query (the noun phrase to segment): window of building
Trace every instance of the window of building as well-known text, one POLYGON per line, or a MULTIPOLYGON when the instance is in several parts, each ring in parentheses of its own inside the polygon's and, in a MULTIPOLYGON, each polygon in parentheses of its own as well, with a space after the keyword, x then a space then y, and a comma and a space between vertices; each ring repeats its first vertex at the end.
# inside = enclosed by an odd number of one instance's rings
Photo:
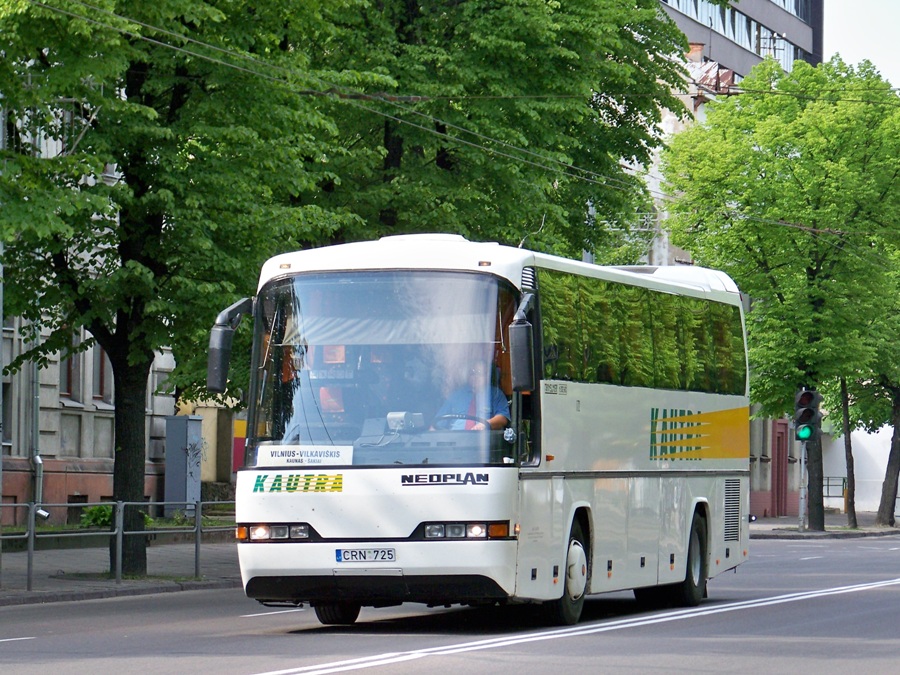
POLYGON ((92 393, 94 401, 101 401, 107 403, 112 403, 112 371, 111 364, 105 350, 95 343, 93 350, 92 393))
POLYGON ((78 402, 82 401, 81 368, 81 364, 82 354, 76 351, 80 343, 80 339, 77 335, 73 335, 69 353, 62 356, 59 368, 59 392, 60 398, 78 402))
MULTIPOLYGON (((740 46, 753 52, 761 57, 771 56, 777 60, 786 72, 791 72, 794 60, 802 57, 802 49, 789 41, 787 36, 776 32, 762 25, 733 7, 724 8, 712 5, 708 0, 668 0, 666 4, 707 27, 713 32, 723 35, 740 46)), ((811 15, 809 0, 771 0, 776 4, 808 23, 811 15)))
POLYGON ((11 454, 11 449, 12 402, 12 388, 11 384, 7 382, 2 382, 2 435, 2 454, 11 454))

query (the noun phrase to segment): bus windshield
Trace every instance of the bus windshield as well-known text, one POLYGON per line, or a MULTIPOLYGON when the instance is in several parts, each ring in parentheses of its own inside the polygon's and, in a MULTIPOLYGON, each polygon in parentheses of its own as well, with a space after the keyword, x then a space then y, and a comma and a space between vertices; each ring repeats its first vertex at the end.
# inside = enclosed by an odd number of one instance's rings
POLYGON ((311 273, 279 279, 267 284, 258 295, 246 459, 248 465, 438 465, 513 464, 513 434, 503 428, 510 424, 507 328, 515 309, 515 289, 497 278, 482 274, 424 271, 369 271, 365 272, 311 273))

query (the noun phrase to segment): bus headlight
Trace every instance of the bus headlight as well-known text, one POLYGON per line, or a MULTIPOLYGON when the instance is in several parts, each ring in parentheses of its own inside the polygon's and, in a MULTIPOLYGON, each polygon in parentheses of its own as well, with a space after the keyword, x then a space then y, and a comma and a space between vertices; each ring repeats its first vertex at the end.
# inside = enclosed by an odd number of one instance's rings
POLYGON ((238 541, 262 542, 271 541, 310 540, 310 525, 304 523, 299 524, 271 524, 237 525, 236 530, 236 537, 238 541))
POLYGON ((425 529, 425 539, 434 538, 443 538, 445 535, 445 525, 441 523, 434 523, 430 524, 426 524, 425 529))
POLYGON ((249 530, 249 539, 252 541, 256 541, 267 540, 271 538, 271 528, 267 525, 257 525, 251 527, 249 530))
POLYGON ((290 528, 290 539, 309 539, 309 524, 300 524, 298 525, 292 525, 290 528))
POLYGON ((457 523, 447 524, 447 537, 452 538, 462 538, 465 536, 466 528, 466 524, 457 523))
POLYGON ((274 525, 270 527, 270 538, 277 540, 287 539, 288 537, 289 529, 287 525, 274 525))
POLYGON ((510 537, 510 528, 508 520, 501 522, 472 522, 424 523, 423 528, 424 538, 429 540, 438 539, 505 539, 510 537))
POLYGON ((486 524, 476 523, 466 525, 466 538, 487 538, 487 529, 486 524))

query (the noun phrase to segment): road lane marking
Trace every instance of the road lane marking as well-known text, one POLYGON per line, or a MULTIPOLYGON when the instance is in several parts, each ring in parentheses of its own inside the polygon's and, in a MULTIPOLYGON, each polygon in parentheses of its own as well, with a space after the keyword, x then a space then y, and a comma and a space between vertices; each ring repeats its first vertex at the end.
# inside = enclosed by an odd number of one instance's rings
POLYGON ((289 613, 300 612, 305 611, 304 608, 290 608, 292 609, 287 609, 275 611, 270 611, 258 613, 241 615, 240 614, 239 618, 254 618, 266 616, 270 616, 289 613))
POLYGON ((31 637, 8 638, 0 638, 0 642, 11 642, 15 641, 32 640, 37 638, 33 636, 31 637))
POLYGON ((598 624, 590 624, 559 629, 554 629, 521 635, 515 635, 404 652, 391 652, 354 659, 261 673, 257 675, 321 675, 358 670, 411 661, 431 656, 441 656, 564 638, 577 637, 623 629, 653 625, 697 617, 795 602, 829 596, 900 585, 900 578, 885 581, 794 593, 771 597, 725 604, 717 606, 676 610, 659 615, 614 620, 598 624))

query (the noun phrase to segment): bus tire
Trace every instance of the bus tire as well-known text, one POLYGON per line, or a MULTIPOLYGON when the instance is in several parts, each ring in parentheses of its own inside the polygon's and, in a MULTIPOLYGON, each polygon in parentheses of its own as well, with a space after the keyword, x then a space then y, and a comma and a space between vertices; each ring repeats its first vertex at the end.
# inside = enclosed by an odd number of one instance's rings
POLYGON ((545 604, 548 618, 555 625, 574 625, 579 621, 583 608, 588 582, 590 566, 589 548, 579 520, 577 518, 573 521, 566 551, 566 561, 563 578, 564 585, 562 595, 559 599, 545 604))
POLYGON ((357 603, 345 603, 328 603, 318 604, 314 606, 315 612, 318 620, 325 625, 350 625, 355 623, 360 612, 361 605, 357 603))
POLYGON ((698 606, 705 596, 709 570, 707 535, 707 525, 706 520, 699 512, 695 512, 692 521, 688 543, 685 578, 681 583, 675 585, 672 589, 673 603, 680 606, 691 607, 698 606))

